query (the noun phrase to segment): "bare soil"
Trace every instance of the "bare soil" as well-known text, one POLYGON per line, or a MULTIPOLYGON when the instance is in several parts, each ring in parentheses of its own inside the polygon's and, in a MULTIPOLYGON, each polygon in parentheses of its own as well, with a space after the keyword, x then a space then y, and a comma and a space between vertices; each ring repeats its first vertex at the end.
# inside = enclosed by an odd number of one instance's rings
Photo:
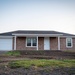
POLYGON ((46 67, 40 68, 42 67, 38 68, 40 67, 31 66, 30 68, 27 69, 27 68, 20 67, 22 68, 13 68, 13 69, 6 65, 11 61, 14 60, 20 60, 29 59, 31 58, 27 58, 23 56, 19 57, 10 56, 12 57, 6 56, 1 56, 0 59, 0 75, 75 75, 75 67, 71 68, 65 68, 67 67, 63 68, 57 68, 59 67, 54 68, 50 67, 46 67))
POLYGON ((75 75, 75 67, 69 68, 68 67, 62 68, 63 67, 57 68, 59 67, 53 68, 49 66, 50 67, 42 67, 44 68, 32 66, 29 68, 22 68, 24 67, 18 68, 13 68, 13 69, 8 66, 8 63, 11 61, 18 60, 33 59, 59 59, 57 60, 64 59, 75 59, 75 52, 68 52, 54 51, 46 51, 44 52, 40 51, 42 52, 30 51, 32 52, 28 51, 21 51, 21 56, 5 56, 1 55, 2 53, 0 55, 0 75, 75 75))
POLYGON ((6 66, 2 66, 4 65, 0 66, 0 75, 75 75, 75 68, 52 68, 48 67, 42 68, 37 68, 33 67, 33 66, 27 69, 22 67, 23 68, 16 68, 12 69, 6 66))

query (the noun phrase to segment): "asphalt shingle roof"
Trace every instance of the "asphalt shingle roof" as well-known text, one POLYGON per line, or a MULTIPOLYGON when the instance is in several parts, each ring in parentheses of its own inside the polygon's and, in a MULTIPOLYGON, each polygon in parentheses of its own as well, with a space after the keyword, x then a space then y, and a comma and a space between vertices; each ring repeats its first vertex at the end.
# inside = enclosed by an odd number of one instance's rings
POLYGON ((12 36, 12 34, 63 34, 63 36, 75 36, 75 35, 66 33, 54 31, 41 31, 37 30, 39 31, 27 30, 19 30, 17 31, 8 32, 4 33, 1 33, 0 36, 12 36))

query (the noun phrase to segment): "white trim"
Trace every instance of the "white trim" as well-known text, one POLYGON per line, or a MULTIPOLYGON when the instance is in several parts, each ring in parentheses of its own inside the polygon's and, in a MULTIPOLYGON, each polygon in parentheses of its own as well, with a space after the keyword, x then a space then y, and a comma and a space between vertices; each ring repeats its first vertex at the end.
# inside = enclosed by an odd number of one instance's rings
POLYGON ((38 49, 38 35, 37 37, 37 51, 38 49))
POLYGON ((64 34, 13 34, 11 35, 22 36, 43 36, 47 37, 51 36, 55 37, 56 36, 62 36, 64 34))
POLYGON ((59 36, 62 37, 71 37, 69 38, 74 37, 75 39, 75 36, 59 36))
POLYGON ((0 36, 1 37, 15 37, 13 36, 0 36))
POLYGON ((73 41, 71 37, 67 37, 66 40, 66 47, 68 48, 72 48, 73 46, 73 41), (67 46, 67 39, 71 38, 69 39, 71 39, 71 46, 67 46))
POLYGON ((58 37, 58 50, 60 50, 60 37, 58 37))
POLYGON ((16 35, 14 38, 14 50, 16 50, 16 35))
POLYGON ((14 37, 15 36, 0 36, 0 40, 1 38, 6 39, 4 38, 9 39, 10 39, 14 37))

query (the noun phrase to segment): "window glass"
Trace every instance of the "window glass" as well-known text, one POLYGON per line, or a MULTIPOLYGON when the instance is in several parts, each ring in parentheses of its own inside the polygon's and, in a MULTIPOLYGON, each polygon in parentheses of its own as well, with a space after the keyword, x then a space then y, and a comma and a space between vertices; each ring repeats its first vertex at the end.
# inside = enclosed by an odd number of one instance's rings
POLYGON ((37 38, 33 38, 35 37, 31 38, 27 38, 27 46, 32 46, 30 47, 37 46, 37 38))
POLYGON ((31 38, 27 38, 27 46, 31 46, 31 38))
POLYGON ((71 47, 72 45, 72 38, 67 38, 67 47, 71 47))
POLYGON ((68 43, 68 46, 71 46, 71 39, 69 37, 68 41, 67 45, 68 43))
POLYGON ((37 40, 38 39, 34 38, 32 40, 32 46, 36 46, 37 44, 37 40))

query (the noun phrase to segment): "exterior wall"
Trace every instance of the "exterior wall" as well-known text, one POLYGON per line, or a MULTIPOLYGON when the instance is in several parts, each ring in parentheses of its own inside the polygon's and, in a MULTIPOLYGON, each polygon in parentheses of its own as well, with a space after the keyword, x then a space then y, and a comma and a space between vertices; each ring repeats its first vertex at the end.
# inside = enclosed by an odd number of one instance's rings
POLYGON ((60 38, 60 50, 65 50, 66 48, 66 38, 60 38))
POLYGON ((14 37, 11 39, 13 39, 12 42, 12 50, 14 50, 14 37))
POLYGON ((36 50, 36 47, 26 47, 26 37, 17 37, 16 42, 16 49, 19 50, 36 50))
MULTIPOLYGON (((73 43, 73 47, 71 48, 67 48, 66 45, 66 37, 61 37, 60 40, 60 50, 75 50, 75 38, 72 38, 73 43)), ((58 50, 58 37, 50 37, 50 50, 58 50)))
MULTIPOLYGON (((37 47, 26 47, 26 37, 17 37, 17 39, 16 39, 16 48, 17 50, 37 50, 37 47)), ((75 50, 75 38, 73 38, 73 47, 72 48, 68 48, 66 47, 66 37, 62 37, 60 38, 60 50, 75 50)), ((50 37, 50 50, 58 50, 58 37, 50 37)), ((38 37, 38 50, 44 50, 44 37, 38 37)), ((14 49, 14 40, 13 40, 13 49, 14 49)), ((13 39, 14 39, 14 38, 13 39)))
POLYGON ((39 37, 38 40, 38 50, 44 50, 44 37, 39 37))
MULTIPOLYGON (((35 47, 26 47, 26 37, 17 37, 16 44, 17 51, 18 50, 37 50, 37 48, 35 47)), ((39 37, 38 40, 38 50, 44 50, 44 37, 39 37)))
POLYGON ((17 37, 16 40, 16 49, 19 50, 24 50, 25 48, 25 37, 17 37))
POLYGON ((58 37, 50 37, 50 50, 58 50, 58 37))
POLYGON ((61 37, 60 40, 60 50, 75 50, 75 38, 72 38, 73 43, 73 47, 71 48, 67 48, 66 45, 66 38, 65 37, 61 37))

